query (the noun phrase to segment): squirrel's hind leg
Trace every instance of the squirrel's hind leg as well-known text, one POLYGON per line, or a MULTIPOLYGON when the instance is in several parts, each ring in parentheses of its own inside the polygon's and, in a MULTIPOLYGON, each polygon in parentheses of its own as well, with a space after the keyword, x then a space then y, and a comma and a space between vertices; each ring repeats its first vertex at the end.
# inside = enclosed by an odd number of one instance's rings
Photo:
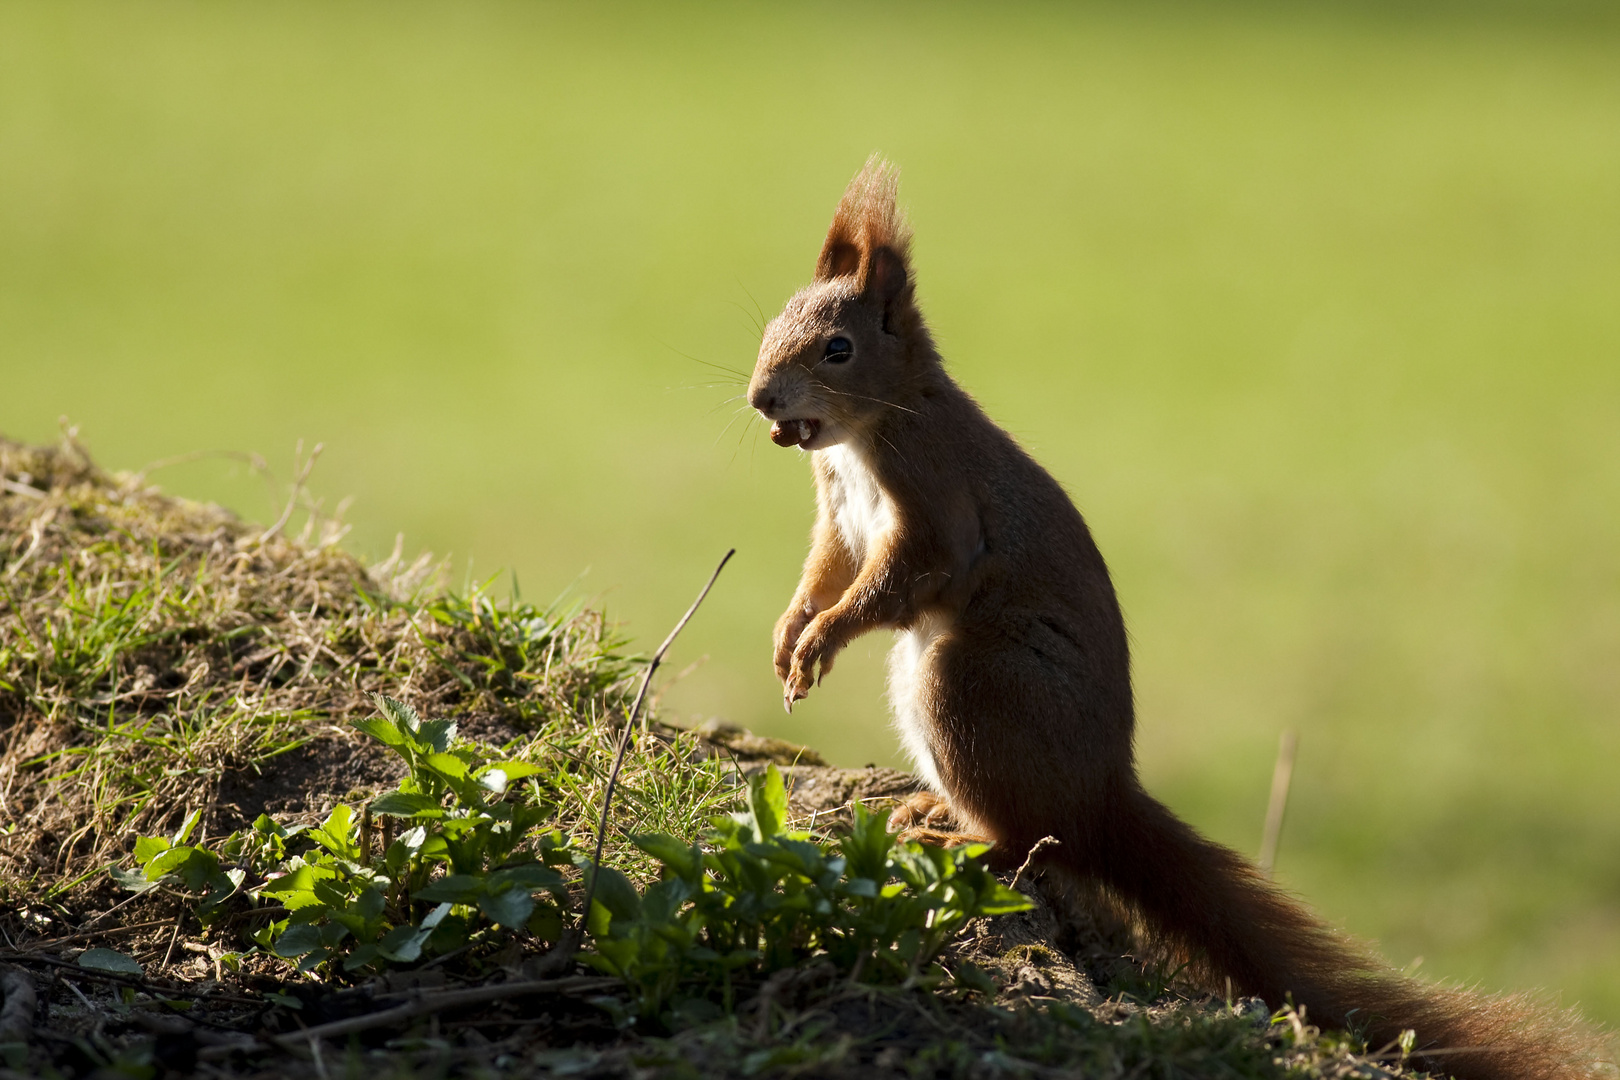
POLYGON ((1102 843, 1117 827, 1119 793, 1134 788, 1128 670, 1085 653, 1047 624, 1062 624, 1056 617, 1043 620, 1008 619, 962 626, 937 644, 919 705, 927 719, 932 755, 955 820, 996 840, 996 860, 1016 867, 1048 836, 1058 842, 1050 857, 1083 873, 1093 873, 1102 843))

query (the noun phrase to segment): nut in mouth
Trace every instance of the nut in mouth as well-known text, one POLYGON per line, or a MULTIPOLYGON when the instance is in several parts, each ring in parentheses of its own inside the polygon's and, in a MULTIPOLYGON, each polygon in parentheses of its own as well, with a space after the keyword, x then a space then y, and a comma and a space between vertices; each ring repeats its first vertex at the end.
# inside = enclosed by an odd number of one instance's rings
POLYGON ((772 425, 770 435, 773 443, 781 447, 800 446, 806 444, 813 440, 820 430, 821 422, 816 419, 789 419, 776 421, 772 425))

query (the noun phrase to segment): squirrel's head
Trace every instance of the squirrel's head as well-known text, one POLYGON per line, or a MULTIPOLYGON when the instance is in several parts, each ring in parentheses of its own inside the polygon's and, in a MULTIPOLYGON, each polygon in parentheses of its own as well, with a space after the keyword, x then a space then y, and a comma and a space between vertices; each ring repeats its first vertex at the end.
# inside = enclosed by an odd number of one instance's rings
POLYGON ((896 203, 898 172, 891 164, 874 155, 845 191, 818 259, 814 281, 795 295, 765 329, 757 362, 748 390, 748 402, 773 424, 771 437, 779 445, 818 449, 858 436, 899 405, 894 404, 933 354, 915 300, 909 260, 910 233, 896 203))

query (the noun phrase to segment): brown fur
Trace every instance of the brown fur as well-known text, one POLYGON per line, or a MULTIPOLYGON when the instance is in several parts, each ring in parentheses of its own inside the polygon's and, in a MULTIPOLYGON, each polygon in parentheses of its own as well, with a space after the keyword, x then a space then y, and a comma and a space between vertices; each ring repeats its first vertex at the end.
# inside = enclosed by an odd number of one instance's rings
POLYGON ((857 635, 882 627, 901 632, 891 666, 891 692, 902 736, 934 792, 901 809, 897 822, 932 840, 983 834, 1012 865, 1046 835, 1059 840, 1048 861, 1107 887, 1212 981, 1280 1005, 1291 996, 1317 1023, 1357 1026, 1377 1046, 1414 1027, 1420 1048, 1452 1050, 1433 1065, 1469 1078, 1594 1076, 1599 1045, 1573 1019, 1518 998, 1494 998, 1418 984, 1349 942, 1260 875, 1244 858, 1199 836, 1146 793, 1135 774, 1134 719, 1126 631, 1106 566, 1079 513, 1056 481, 993 422, 947 374, 915 301, 908 229, 896 206, 896 170, 874 156, 845 192, 818 260, 815 277, 767 328, 749 390, 750 403, 773 422, 814 421, 810 439, 819 511, 801 583, 775 630, 775 663, 789 709, 830 669, 839 650, 857 635), (829 355, 827 342, 841 336, 853 344, 853 356, 829 355))

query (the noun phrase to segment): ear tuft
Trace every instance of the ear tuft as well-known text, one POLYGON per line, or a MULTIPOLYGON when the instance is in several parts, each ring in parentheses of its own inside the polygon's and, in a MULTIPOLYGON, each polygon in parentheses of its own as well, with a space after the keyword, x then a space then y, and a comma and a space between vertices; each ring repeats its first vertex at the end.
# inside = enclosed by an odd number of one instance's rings
POLYGON ((848 186, 840 202, 817 263, 816 279, 823 281, 854 275, 863 291, 876 285, 890 297, 909 279, 910 228, 899 209, 897 199, 899 169, 875 152, 848 186))

